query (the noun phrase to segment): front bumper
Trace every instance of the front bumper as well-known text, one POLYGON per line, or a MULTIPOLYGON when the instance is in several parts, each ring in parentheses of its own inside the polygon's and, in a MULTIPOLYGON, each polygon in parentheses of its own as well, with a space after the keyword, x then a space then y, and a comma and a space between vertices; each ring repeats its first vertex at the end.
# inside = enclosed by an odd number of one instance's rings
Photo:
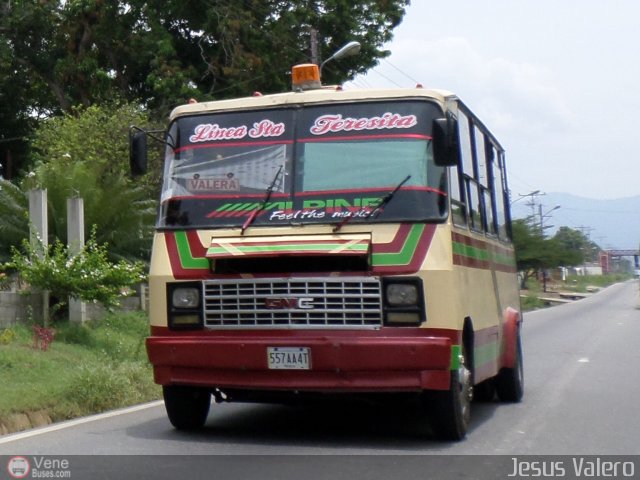
POLYGON ((456 332, 413 328, 403 329, 394 328, 370 331, 281 330, 172 332, 165 328, 154 327, 146 344, 149 358, 153 366, 156 383, 163 385, 189 385, 225 389, 268 390, 296 390, 334 393, 349 392, 389 392, 418 391, 427 389, 444 390, 449 388, 452 359, 457 336, 456 332), (269 370, 267 359, 267 347, 309 347, 311 352, 311 368, 307 370, 269 370))

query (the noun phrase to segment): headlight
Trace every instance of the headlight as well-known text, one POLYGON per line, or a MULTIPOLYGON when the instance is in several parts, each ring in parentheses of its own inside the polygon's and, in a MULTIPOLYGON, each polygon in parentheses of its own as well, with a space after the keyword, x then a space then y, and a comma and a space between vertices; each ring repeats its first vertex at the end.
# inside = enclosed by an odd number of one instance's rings
POLYGON ((419 297, 417 286, 414 284, 391 283, 386 286, 386 295, 387 303, 392 306, 406 306, 417 305, 419 297))
POLYGON ((190 287, 187 288, 183 287, 178 287, 173 290, 171 300, 173 308, 186 309, 190 309, 197 308, 200 304, 200 293, 199 289, 190 287))
POLYGON ((168 325, 171 330, 190 330, 203 328, 202 295, 202 282, 179 282, 179 283, 167 283, 168 319, 168 325))
POLYGON ((388 326, 420 326, 426 319, 425 304, 423 290, 423 284, 420 278, 414 277, 390 277, 383 280, 384 306, 384 324, 388 326))

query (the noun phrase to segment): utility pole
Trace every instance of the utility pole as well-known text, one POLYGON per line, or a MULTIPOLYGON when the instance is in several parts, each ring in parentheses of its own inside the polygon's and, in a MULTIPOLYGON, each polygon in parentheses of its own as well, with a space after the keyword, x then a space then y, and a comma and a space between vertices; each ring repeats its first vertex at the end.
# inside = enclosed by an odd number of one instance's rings
POLYGON ((579 226, 575 228, 581 231, 584 236, 589 240, 590 240, 590 234, 594 229, 593 227, 583 226, 579 226))
POLYGON ((560 208, 562 207, 558 205, 557 205, 545 213, 543 214, 542 209, 543 211, 543 205, 541 204, 537 207, 539 207, 539 224, 540 232, 541 236, 544 236, 544 231, 546 228, 550 228, 553 226, 551 225, 545 227, 544 224, 544 219, 546 218, 550 218, 550 213, 560 208))
MULTIPOLYGON (((575 228, 580 231, 587 240, 589 242, 591 242, 590 236, 591 232, 595 229, 593 227, 583 226, 579 226, 575 228)), ((587 256, 585 256, 583 251, 583 263, 584 275, 587 275, 588 270, 587 265, 587 260, 588 262, 587 256)))
POLYGON ((311 62, 317 65, 320 65, 318 50, 318 46, 317 29, 311 26, 310 33, 310 44, 311 58, 311 62))
POLYGON ((519 198, 512 201, 510 199, 510 206, 521 200, 525 198, 529 198, 529 200, 524 204, 531 208, 531 216, 527 217, 527 221, 531 221, 533 225, 535 223, 534 219, 537 217, 536 210, 537 203, 536 201, 536 197, 546 195, 545 193, 539 190, 535 190, 527 194, 518 194, 519 198))
MULTIPOLYGON (((560 205, 557 205, 550 210, 543 214, 542 209, 543 211, 543 206, 541 203, 539 206, 539 217, 540 223, 539 221, 540 234, 541 238, 544 238, 544 229, 551 226, 545 227, 544 224, 544 219, 552 217, 549 215, 551 212, 561 208, 560 205)), ((547 293, 547 271, 543 269, 543 291, 547 293)))

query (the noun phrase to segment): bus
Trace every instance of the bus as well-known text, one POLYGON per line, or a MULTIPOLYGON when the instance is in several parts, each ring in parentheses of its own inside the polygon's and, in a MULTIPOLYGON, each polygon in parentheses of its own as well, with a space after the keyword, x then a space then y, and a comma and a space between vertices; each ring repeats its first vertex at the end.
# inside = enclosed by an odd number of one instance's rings
MULTIPOLYGON (((166 148, 161 196, 149 273, 150 334, 145 343, 156 383, 161 384, 168 418, 176 429, 195 429, 205 425, 212 402, 300 402, 349 397, 409 401, 424 411, 425 425, 441 439, 460 440, 467 433, 473 398, 519 402, 523 394, 520 303, 511 233, 504 149, 487 128, 457 96, 447 91, 422 88, 394 89, 347 89, 321 86, 316 64, 293 67, 291 92, 200 103, 193 101, 174 109, 163 139, 166 148)), ((145 172, 148 134, 138 129, 130 135, 132 172, 145 172)))

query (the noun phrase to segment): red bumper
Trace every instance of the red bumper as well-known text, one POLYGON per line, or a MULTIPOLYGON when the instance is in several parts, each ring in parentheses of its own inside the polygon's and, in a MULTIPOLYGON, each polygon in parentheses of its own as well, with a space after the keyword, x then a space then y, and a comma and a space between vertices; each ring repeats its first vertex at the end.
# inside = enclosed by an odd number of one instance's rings
POLYGON ((155 381, 162 385, 177 384, 209 387, 272 390, 300 390, 330 392, 370 392, 417 391, 425 389, 449 389, 451 357, 451 347, 457 337, 456 332, 442 331, 438 334, 425 329, 394 329, 379 331, 241 331, 172 332, 165 328, 154 327, 147 341, 147 352, 154 369, 155 381), (267 347, 309 347, 311 352, 311 370, 269 370, 267 362, 267 347))

